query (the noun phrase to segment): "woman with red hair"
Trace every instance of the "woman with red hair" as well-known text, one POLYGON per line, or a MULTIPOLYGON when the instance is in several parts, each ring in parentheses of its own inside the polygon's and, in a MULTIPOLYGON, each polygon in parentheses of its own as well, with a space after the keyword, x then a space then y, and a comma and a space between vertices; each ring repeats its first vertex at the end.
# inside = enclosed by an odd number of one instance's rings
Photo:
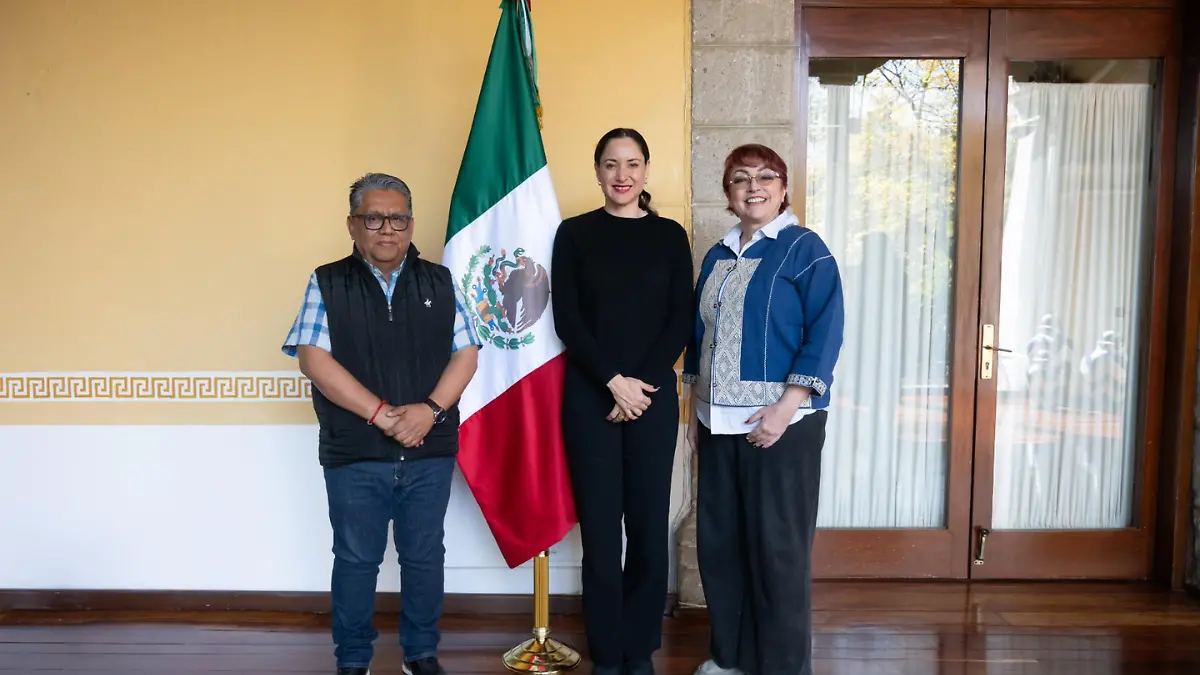
POLYGON ((801 225, 789 209, 787 167, 779 155, 766 146, 751 144, 737 147, 726 160, 722 183, 730 211, 740 222, 704 256, 697 284, 698 312, 685 362, 684 381, 692 385, 692 409, 687 438, 699 455, 697 534, 699 567, 711 621, 711 659, 701 666, 696 675, 811 675, 811 552, 817 514, 821 456, 834 369, 844 340, 842 284, 837 263, 819 235, 801 225))

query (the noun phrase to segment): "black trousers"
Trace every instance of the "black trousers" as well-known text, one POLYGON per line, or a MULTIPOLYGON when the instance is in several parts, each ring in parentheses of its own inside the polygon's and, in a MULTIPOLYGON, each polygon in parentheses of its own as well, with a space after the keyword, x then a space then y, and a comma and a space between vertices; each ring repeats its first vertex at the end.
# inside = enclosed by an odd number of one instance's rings
POLYGON ((627 662, 648 660, 661 645, 661 632, 668 588, 670 535, 669 518, 672 471, 679 420, 678 398, 674 387, 663 387, 651 395, 652 404, 638 420, 616 424, 605 420, 615 404, 612 395, 569 367, 564 390, 564 435, 583 548, 582 568, 583 608, 589 655, 595 665, 620 667, 627 662), (626 542, 625 562, 622 568, 622 520, 626 542))
POLYGON ((699 569, 710 618, 712 659, 723 668, 738 668, 751 675, 811 675, 811 554, 817 514, 821 461, 828 412, 818 411, 790 426, 777 442, 767 449, 753 447, 743 435, 712 435, 702 424, 699 433, 698 463, 697 546, 699 569))

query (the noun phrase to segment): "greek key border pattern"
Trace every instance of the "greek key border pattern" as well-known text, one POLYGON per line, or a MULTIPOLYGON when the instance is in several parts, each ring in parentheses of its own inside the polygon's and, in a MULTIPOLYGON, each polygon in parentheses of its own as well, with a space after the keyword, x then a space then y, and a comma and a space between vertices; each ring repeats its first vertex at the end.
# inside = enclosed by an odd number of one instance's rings
MULTIPOLYGON (((78 372, 0 373, 0 403, 67 402, 311 402, 313 383, 300 373, 290 371, 236 372, 163 372, 131 373, 78 372)), ((676 391, 680 398, 680 423, 686 423, 689 402, 677 370, 676 391)))
POLYGON ((0 373, 0 403, 90 401, 136 402, 163 401, 186 402, 300 402, 312 400, 311 381, 301 374, 293 371, 243 371, 239 372, 154 372, 141 373, 127 372, 112 373, 92 372, 60 373, 0 373))

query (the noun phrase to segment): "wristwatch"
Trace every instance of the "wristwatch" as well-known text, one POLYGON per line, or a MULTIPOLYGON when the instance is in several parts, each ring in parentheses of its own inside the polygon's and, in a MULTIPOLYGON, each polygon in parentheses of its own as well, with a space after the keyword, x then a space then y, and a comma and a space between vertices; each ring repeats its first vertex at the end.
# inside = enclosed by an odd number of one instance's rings
POLYGON ((438 405, 438 404, 431 399, 426 399, 424 403, 431 408, 434 414, 434 424, 440 424, 446 419, 446 410, 438 405))

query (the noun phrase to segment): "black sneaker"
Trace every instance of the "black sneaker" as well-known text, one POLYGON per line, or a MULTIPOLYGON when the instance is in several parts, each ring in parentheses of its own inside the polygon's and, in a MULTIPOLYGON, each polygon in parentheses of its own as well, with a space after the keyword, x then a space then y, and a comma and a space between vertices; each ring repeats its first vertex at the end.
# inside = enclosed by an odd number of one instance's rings
POLYGON ((337 667, 337 675, 370 675, 370 672, 368 668, 356 667, 337 667))
POLYGON ((405 661, 402 668, 405 675, 446 675, 446 671, 441 667, 436 657, 428 657, 414 661, 405 661))

